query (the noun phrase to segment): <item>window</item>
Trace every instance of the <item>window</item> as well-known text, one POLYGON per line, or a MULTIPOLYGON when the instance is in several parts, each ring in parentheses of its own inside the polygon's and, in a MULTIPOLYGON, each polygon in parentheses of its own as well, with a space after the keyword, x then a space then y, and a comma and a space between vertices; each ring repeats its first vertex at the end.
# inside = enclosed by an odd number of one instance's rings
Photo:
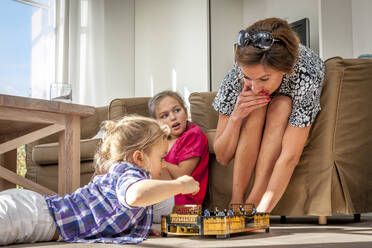
POLYGON ((54 57, 55 59, 54 10, 55 0, 1 0, 0 6, 0 93, 20 96, 33 97, 47 99, 50 83, 54 81, 55 68, 54 57))

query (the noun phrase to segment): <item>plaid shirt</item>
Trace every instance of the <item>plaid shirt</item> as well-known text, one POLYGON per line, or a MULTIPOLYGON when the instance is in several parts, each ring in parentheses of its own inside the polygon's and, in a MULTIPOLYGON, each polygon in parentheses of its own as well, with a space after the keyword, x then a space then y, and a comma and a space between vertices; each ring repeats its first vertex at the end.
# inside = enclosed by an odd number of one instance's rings
POLYGON ((51 196, 45 196, 49 209, 56 223, 57 228, 61 237, 68 242, 86 242, 90 243, 94 242, 113 243, 121 244, 128 243, 139 243, 148 237, 152 222, 152 215, 153 211, 152 206, 146 207, 132 207, 127 204, 125 200, 125 195, 129 186, 138 181, 150 178, 149 174, 136 166, 126 163, 117 163, 111 166, 109 173, 97 176, 87 185, 71 194, 67 194, 63 198, 57 195, 51 196))

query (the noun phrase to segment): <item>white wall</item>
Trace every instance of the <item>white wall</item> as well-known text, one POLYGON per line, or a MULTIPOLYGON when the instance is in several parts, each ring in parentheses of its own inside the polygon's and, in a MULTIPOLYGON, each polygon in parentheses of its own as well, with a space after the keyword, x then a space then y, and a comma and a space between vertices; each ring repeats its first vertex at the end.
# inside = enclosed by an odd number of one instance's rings
POLYGON ((321 56, 324 60, 334 56, 340 56, 344 58, 353 58, 353 42, 352 21, 351 0, 321 0, 321 17, 322 21, 321 38, 321 56))
POLYGON ((111 99, 118 97, 151 96, 162 90, 169 89, 174 89, 178 91, 187 99, 189 93, 196 91, 209 91, 211 81, 211 90, 216 91, 226 73, 232 66, 234 57, 233 52, 233 45, 239 30, 248 26, 260 19, 274 16, 283 18, 290 22, 306 17, 310 18, 310 46, 325 59, 333 56, 354 57, 364 53, 372 53, 372 33, 369 28, 372 21, 372 1, 368 0, 227 0, 210 0, 210 24, 208 13, 208 0, 108 0, 100 3, 104 6, 104 24, 101 28, 104 38, 104 49, 102 58, 104 66, 104 77, 93 82, 89 81, 89 88, 95 89, 94 94, 87 92, 90 97, 90 101, 81 102, 97 106, 108 104, 111 99), (209 34, 211 40, 209 53, 209 34))
POLYGON ((357 57, 362 54, 372 54, 372 33, 371 29, 372 19, 372 1, 368 0, 352 0, 351 4, 352 12, 352 21, 353 43, 353 57, 357 57))
POLYGON ((208 0, 136 0, 135 3, 135 96, 151 96, 165 89, 176 90, 187 99, 190 92, 199 91, 209 91, 208 46, 208 0))
POLYGON ((281 18, 286 20, 290 23, 307 17, 310 21, 310 48, 319 54, 319 4, 318 0, 244 0, 244 5, 243 14, 244 20, 243 24, 246 27, 261 19, 272 17, 276 17, 281 18))
POLYGON ((107 92, 106 96, 108 101, 120 97, 132 97, 134 94, 134 16, 134 0, 110 0, 105 2, 105 65, 106 75, 105 79, 107 92))
POLYGON ((76 32, 69 39, 74 39, 70 46, 70 76, 69 81, 76 85, 73 89, 73 102, 95 106, 104 106, 109 104, 111 100, 115 98, 130 97, 134 96, 134 0, 115 0, 103 1, 97 0, 95 1, 73 1, 73 10, 76 15, 74 21, 75 29, 71 30, 76 32), (80 20, 84 20, 84 16, 87 16, 87 24, 80 24, 80 20), (86 15, 84 9, 84 2, 88 9, 86 15))
POLYGON ((243 11, 242 13, 243 4, 243 0, 212 0, 210 8, 211 10, 211 35, 210 33, 211 41, 211 77, 212 91, 217 91, 219 86, 229 69, 233 66, 234 60, 233 44, 236 42, 237 34, 243 27, 243 11))
POLYGON ((236 41, 239 30, 247 27, 259 20, 270 17, 277 17, 285 19, 290 23, 306 17, 310 19, 310 46, 315 52, 319 52, 319 0, 239 0, 211 0, 211 73, 212 91, 217 91, 226 73, 232 66, 234 58, 233 49, 233 45, 236 41))

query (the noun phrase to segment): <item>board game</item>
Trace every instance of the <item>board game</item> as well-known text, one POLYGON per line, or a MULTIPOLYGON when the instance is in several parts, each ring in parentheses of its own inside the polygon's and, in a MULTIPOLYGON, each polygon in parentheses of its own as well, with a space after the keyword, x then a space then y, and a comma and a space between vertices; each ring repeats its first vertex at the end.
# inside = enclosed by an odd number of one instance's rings
POLYGON ((172 214, 163 216, 161 222, 161 235, 164 237, 169 234, 174 235, 213 235, 217 238, 229 238, 230 234, 237 233, 246 232, 263 229, 268 233, 270 228, 269 213, 256 213, 253 204, 231 204, 228 210, 219 211, 216 207, 215 211, 204 210, 203 214, 201 205, 176 205, 173 210, 172 214))

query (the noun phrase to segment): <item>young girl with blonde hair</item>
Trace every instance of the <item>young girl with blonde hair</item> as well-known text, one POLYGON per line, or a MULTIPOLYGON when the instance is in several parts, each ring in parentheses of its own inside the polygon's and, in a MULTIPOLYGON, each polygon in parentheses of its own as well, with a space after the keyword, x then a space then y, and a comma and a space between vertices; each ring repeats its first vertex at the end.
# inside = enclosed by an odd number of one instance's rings
POLYGON ((136 116, 129 116, 117 121, 108 121, 104 123, 105 133, 100 147, 96 155, 95 175, 89 184, 63 197, 58 195, 44 196, 30 190, 12 189, 0 192, 0 246, 12 243, 26 243, 42 241, 61 240, 68 242, 81 242, 126 243, 139 243, 148 237, 152 222, 153 210, 152 205, 177 194, 184 194, 195 193, 199 191, 199 184, 191 176, 185 176, 172 180, 157 180, 160 175, 163 159, 168 149, 169 128, 160 124, 153 119, 136 116))

